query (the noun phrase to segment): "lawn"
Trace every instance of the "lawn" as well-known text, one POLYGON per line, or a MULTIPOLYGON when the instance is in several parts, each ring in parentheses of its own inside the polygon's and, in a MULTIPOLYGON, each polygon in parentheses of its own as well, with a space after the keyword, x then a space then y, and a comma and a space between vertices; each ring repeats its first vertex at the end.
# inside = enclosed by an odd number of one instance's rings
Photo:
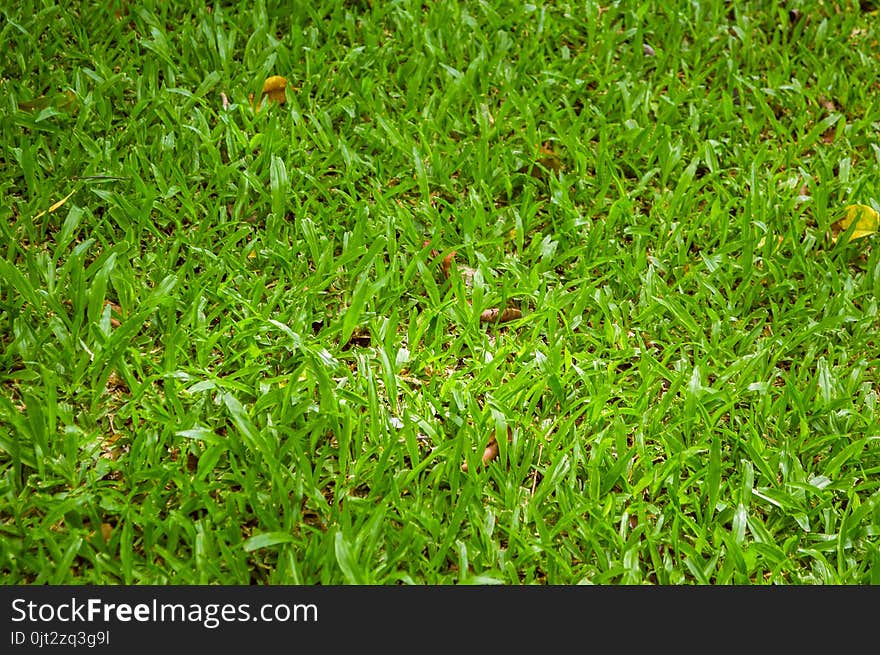
POLYGON ((880 240, 841 231, 837 222, 852 203, 880 209, 880 15, 868 2, 488 2, 128 3, 17 2, 2 8, 0 70, 0 578, 8 584, 863 584, 880 582, 880 308, 880 240), (286 103, 259 99, 269 76, 287 78, 286 103))

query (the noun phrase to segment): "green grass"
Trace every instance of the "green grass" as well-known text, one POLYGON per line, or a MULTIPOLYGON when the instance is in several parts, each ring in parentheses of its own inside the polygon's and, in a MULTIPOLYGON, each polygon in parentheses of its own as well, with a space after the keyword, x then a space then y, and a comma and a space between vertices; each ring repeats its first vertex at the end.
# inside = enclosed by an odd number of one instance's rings
POLYGON ((153 583, 861 584, 880 582, 880 347, 878 238, 833 242, 828 230, 849 203, 880 203, 879 21, 854 2, 797 2, 797 13, 762 2, 485 3, 395 2, 241 3, 224 7, 192 3, 14 3, 0 21, 0 230, 0 576, 8 583, 153 583), (254 112, 248 101, 270 74, 289 78, 288 103, 254 112), (478 269, 472 290, 441 275, 440 258, 454 250, 457 263, 478 269), (480 324, 482 309, 521 307, 523 318, 499 325, 480 324), (479 465, 487 441, 509 430, 495 462, 479 465), (561 171, 535 166, 542 143, 560 155, 561 171))

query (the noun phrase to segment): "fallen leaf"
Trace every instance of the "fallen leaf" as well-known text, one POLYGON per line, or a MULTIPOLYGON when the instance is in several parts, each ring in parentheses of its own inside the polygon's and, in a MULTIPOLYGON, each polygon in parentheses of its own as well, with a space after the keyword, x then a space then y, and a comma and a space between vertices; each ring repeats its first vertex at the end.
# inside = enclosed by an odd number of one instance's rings
POLYGON ((834 102, 820 95, 818 99, 818 104, 825 109, 830 112, 836 112, 837 110, 836 106, 834 102))
POLYGON ((802 198, 810 198, 810 192, 808 180, 804 180, 798 190, 798 196, 802 198))
POLYGON ((114 370, 109 375, 106 385, 107 391, 112 394, 124 394, 129 393, 129 387, 122 377, 114 370))
POLYGON ((496 458, 499 453, 499 446, 496 437, 493 435, 490 440, 485 449, 481 459, 482 463, 484 466, 496 458))
POLYGON ((18 106, 20 110, 29 111, 41 110, 51 106, 59 110, 67 110, 75 107, 76 99, 76 94, 72 91, 68 91, 50 96, 40 96, 31 100, 19 102, 18 106))
MULTIPOLYGON (((461 276, 467 288, 471 288, 473 283, 473 279, 476 274, 476 269, 466 266, 460 265, 456 263, 456 269, 461 276)), ((453 264, 456 251, 452 251, 444 258, 441 264, 441 270, 445 278, 449 278, 451 274, 453 264)))
MULTIPOLYGON (((119 318, 122 314, 122 308, 117 304, 105 299, 104 304, 105 307, 109 305, 111 309, 111 314, 110 323, 111 327, 116 328, 121 327, 121 322, 119 318)), ((110 376, 115 375, 115 372, 110 376)))
POLYGON ((536 162, 546 169, 558 172, 562 170, 563 166, 560 155, 553 150, 547 145, 547 144, 541 145, 540 154, 541 155, 536 162))
MULTIPOLYGON (((522 313, 519 309, 513 308, 509 308, 501 309, 496 307, 488 309, 482 312, 480 316, 480 321, 484 323, 491 323, 495 322, 500 323, 517 319, 522 317, 522 313)), ((473 279, 476 274, 476 269, 469 267, 456 264, 456 269, 462 277, 466 287, 471 288, 473 283, 473 279)), ((452 251, 444 257, 440 265, 441 271, 446 279, 449 279, 455 259, 456 251, 452 251)), ((438 257, 439 253, 432 249, 431 252, 432 257, 438 257)), ((428 241, 423 241, 423 247, 428 247, 431 243, 428 241)))
POLYGON ((540 146, 537 157, 534 163, 521 167, 517 172, 528 174, 539 180, 546 181, 549 172, 558 172, 564 169, 560 155, 553 150, 546 142, 540 146))
POLYGON ((456 252, 457 251, 452 251, 444 258, 441 264, 441 270, 445 278, 449 278, 452 265, 456 252))
MULTIPOLYGON (((496 459, 499 453, 499 448, 495 433, 490 438, 490 439, 485 448, 481 460, 483 467, 495 459, 496 459)), ((508 442, 512 441, 512 431, 509 425, 507 429, 508 435, 508 442)), ((468 468, 467 462, 462 463, 462 471, 467 472, 468 468)))
POLYGON ((511 308, 507 308, 503 310, 499 310, 499 308, 492 308, 482 312, 480 316, 480 321, 486 323, 496 322, 499 323, 505 322, 517 319, 522 317, 522 313, 519 309, 511 308))
POLYGON ((101 523, 100 530, 104 542, 109 542, 112 535, 113 530, 113 526, 110 524, 105 522, 101 523))
POLYGON ((854 204, 845 207, 846 215, 831 225, 832 241, 836 243, 841 234, 845 233, 853 227, 850 240, 862 238, 878 232, 880 228, 880 214, 870 206, 858 204, 854 204))
POLYGON ((40 212, 34 216, 34 220, 35 219, 39 218, 47 213, 52 213, 65 204, 75 192, 75 188, 74 191, 72 191, 65 197, 59 201, 50 206, 47 210, 40 212))
POLYGON ((271 102, 275 102, 283 105, 286 101, 286 95, 287 79, 281 76, 271 76, 265 81, 259 102, 254 106, 255 110, 262 109, 264 98, 271 102))

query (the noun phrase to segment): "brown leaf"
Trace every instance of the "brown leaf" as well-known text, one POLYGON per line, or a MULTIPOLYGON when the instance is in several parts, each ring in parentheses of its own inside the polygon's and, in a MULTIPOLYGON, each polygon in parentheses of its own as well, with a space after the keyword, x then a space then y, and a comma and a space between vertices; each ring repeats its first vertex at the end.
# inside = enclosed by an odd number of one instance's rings
POLYGON ((833 113, 837 111, 836 104, 835 106, 834 102, 820 95, 818 99, 818 104, 828 111, 833 113))
POLYGON ((363 348, 367 348, 371 346, 372 340, 371 334, 368 328, 356 326, 347 342, 341 346, 343 351, 351 349, 352 347, 363 348))
MULTIPOLYGON (((485 448, 481 460, 483 467, 495 459, 496 459, 499 453, 499 448, 495 433, 490 438, 490 439, 485 448)), ((508 442, 512 441, 512 431, 509 425, 507 429, 508 437, 508 442)), ((468 469, 467 462, 462 463, 462 471, 467 472, 468 469)))
POLYGON ((121 322, 118 318, 122 316, 122 308, 117 304, 105 299, 104 303, 104 307, 109 306, 111 310, 111 314, 110 323, 111 327, 116 328, 121 327, 121 322))
POLYGON ((798 195, 801 197, 810 197, 809 180, 804 180, 798 190, 798 195))
POLYGON ((481 459, 482 463, 484 466, 497 457, 499 453, 499 448, 497 440, 493 434, 485 449, 481 459))
MULTIPOLYGON (((513 308, 506 308, 502 310, 498 308, 491 308, 482 312, 480 316, 480 322, 487 323, 491 323, 495 322, 500 323, 517 319, 522 317, 522 313, 519 309, 513 308)), ((456 265, 456 269, 461 275, 467 288, 471 288, 477 270, 470 267, 456 265)), ((456 251, 453 251, 444 257, 440 265, 443 275, 447 280, 451 275, 452 269, 455 259, 456 251)), ((431 252, 432 257, 438 257, 439 253, 432 249, 431 252)), ((427 247, 431 244, 427 239, 421 246, 427 247)))
POLYGON ((456 252, 457 251, 452 251, 444 258, 441 264, 441 270, 445 278, 449 278, 452 265, 456 252))
POLYGON ((517 172, 527 174, 538 180, 546 181, 550 171, 557 172, 562 171, 563 167, 561 157, 546 143, 540 146, 537 158, 534 163, 521 167, 517 172))
POLYGON ((562 170, 563 166, 560 156, 546 144, 541 146, 535 163, 522 167, 518 172, 527 174, 540 181, 547 181, 550 172, 558 172, 562 170))
POLYGON ((496 322, 501 323, 517 319, 522 317, 522 313, 519 309, 513 308, 506 308, 503 310, 499 310, 499 308, 492 308, 482 312, 480 316, 480 321, 486 323, 496 322))
POLYGON ((114 369, 108 377, 106 384, 107 391, 112 394, 126 394, 130 392, 128 385, 122 377, 114 369))
POLYGON ((558 173, 563 167, 560 155, 555 152, 549 145, 543 144, 540 149, 540 156, 537 161, 542 166, 547 169, 558 173))

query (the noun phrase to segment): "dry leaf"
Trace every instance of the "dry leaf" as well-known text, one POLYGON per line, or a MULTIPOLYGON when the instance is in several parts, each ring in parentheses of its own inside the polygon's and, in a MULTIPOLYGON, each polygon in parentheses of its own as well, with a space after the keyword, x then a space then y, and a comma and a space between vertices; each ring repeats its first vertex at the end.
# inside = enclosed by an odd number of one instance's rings
POLYGON ((561 157, 546 143, 540 147, 535 163, 523 167, 517 172, 526 173, 539 180, 546 181, 550 171, 558 173, 563 167, 561 157))
POLYGON ((562 162, 560 156, 545 143, 540 147, 540 156, 538 159, 538 163, 546 169, 558 172, 563 168, 562 162))
MULTIPOLYGON (((456 269, 463 279, 466 287, 469 288, 473 285, 473 279, 476 274, 476 269, 466 266, 456 264, 456 269)), ((456 251, 452 251, 444 258, 441 264, 441 270, 445 278, 449 279, 452 268, 456 251)))
POLYGON ((563 169, 561 157, 545 142, 539 149, 538 156, 534 163, 521 167, 518 172, 530 175, 536 179, 546 181, 549 171, 558 172, 563 169))
POLYGON ((499 446, 496 437, 493 435, 490 440, 485 449, 481 459, 482 463, 484 466, 497 457, 499 453, 499 446))
MULTIPOLYGON (((482 312, 480 316, 480 321, 486 323, 498 322, 499 323, 514 320, 522 317, 522 313, 519 309, 511 308, 506 308, 502 310, 498 308, 491 308, 482 312)), ((475 274, 477 270, 466 266, 460 266, 456 264, 456 269, 462 277, 466 287, 471 288, 475 274)), ((456 251, 452 251, 443 259, 440 265, 442 273, 447 280, 450 277, 456 253, 456 251)), ((434 258, 440 255, 436 250, 432 250, 431 253, 434 258)), ((430 245, 430 241, 424 241, 422 247, 426 247, 430 245)))
POLYGON ((66 110, 74 108, 76 104, 76 94, 71 90, 51 96, 41 96, 28 101, 19 102, 18 106, 20 110, 29 111, 41 110, 53 105, 58 110, 66 110))
POLYGON ((259 102, 254 106, 255 110, 261 109, 264 103, 264 99, 268 99, 269 102, 275 102, 283 105, 286 101, 286 92, 287 82, 286 78, 279 76, 271 76, 265 81, 259 102))
POLYGON ((107 391, 112 394, 126 394, 130 391, 128 386, 124 379, 113 369, 108 377, 106 385, 107 391))
POLYGON ((50 206, 48 210, 45 210, 35 215, 34 218, 35 219, 39 218, 47 213, 52 213, 65 204, 69 199, 75 192, 75 190, 69 193, 66 197, 50 206))
MULTIPOLYGON (((484 466, 495 459, 496 459, 499 453, 499 448, 495 433, 493 434, 485 448, 482 456, 481 461, 484 466)), ((507 429, 508 435, 508 442, 512 441, 512 431, 509 425, 507 429)), ((467 462, 462 463, 462 471, 467 472, 468 468, 467 462)))
POLYGON ((105 299, 104 304, 105 307, 109 305, 111 309, 111 314, 110 323, 111 327, 116 328, 121 327, 121 322, 118 318, 122 316, 122 308, 117 304, 105 299))
POLYGON ((499 308, 492 308, 482 312, 480 316, 480 322, 496 322, 501 323, 517 319, 522 317, 522 313, 519 309, 511 308, 507 308, 503 310, 499 310, 499 308))
POLYGON ((852 232, 850 236, 850 240, 859 239, 878 232, 880 229, 880 214, 871 207, 866 205, 856 204, 845 207, 846 215, 831 225, 832 235, 832 240, 835 244, 840 235, 846 232, 855 224, 852 232))
POLYGON ((836 112, 837 110, 836 106, 834 102, 820 95, 818 99, 818 104, 825 109, 830 112, 836 112))
POLYGON ((449 279, 452 263, 457 251, 452 251, 444 258, 441 264, 441 270, 445 278, 449 279))
POLYGON ((809 180, 804 180, 798 190, 798 196, 802 198, 809 198, 810 196, 809 184, 809 180))

